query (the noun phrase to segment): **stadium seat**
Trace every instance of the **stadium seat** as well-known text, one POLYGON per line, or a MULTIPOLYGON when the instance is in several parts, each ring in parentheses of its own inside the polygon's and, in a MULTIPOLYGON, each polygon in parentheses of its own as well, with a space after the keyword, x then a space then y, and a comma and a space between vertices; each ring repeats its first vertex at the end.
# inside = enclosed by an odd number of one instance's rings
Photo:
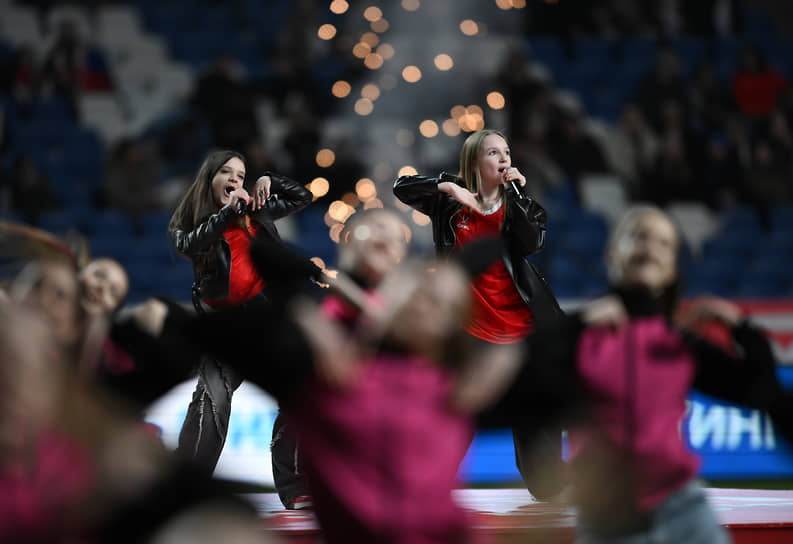
POLYGON ((581 178, 579 185, 579 190, 582 208, 601 215, 610 223, 615 222, 622 214, 627 204, 627 199, 623 184, 616 176, 604 175, 589 175, 581 178))
POLYGON ((43 50, 43 33, 40 26, 38 17, 34 8, 29 6, 8 5, 3 7, 0 11, 0 33, 5 39, 15 46, 19 46, 23 44, 33 44, 43 50))
POLYGON ((684 239, 695 258, 701 255, 705 241, 712 237, 716 232, 718 228, 718 222, 711 211, 703 204, 691 202, 673 202, 667 206, 666 211, 674 218, 681 230, 684 239))

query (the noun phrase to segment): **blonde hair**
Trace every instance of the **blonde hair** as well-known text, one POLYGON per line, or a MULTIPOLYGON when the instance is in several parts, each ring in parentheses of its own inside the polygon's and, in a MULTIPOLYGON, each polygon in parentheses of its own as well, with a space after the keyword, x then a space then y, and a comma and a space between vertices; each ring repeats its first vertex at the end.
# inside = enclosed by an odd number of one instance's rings
MULTIPOLYGON (((663 210, 655 205, 641 203, 629 207, 622 215, 612 229, 607 244, 607 253, 624 251, 627 243, 630 243, 633 232, 641 219, 649 215, 654 215, 662 218, 667 221, 673 226, 677 240, 679 249, 681 237, 681 232, 679 227, 672 217, 663 210)), ((618 271, 614 269, 609 258, 608 263, 608 272, 609 278, 612 283, 618 283, 621 279, 618 271)))
MULTIPOLYGON (((459 167, 459 177, 463 179, 468 190, 473 193, 479 193, 481 186, 481 175, 478 165, 479 152, 483 141, 488 135, 496 135, 502 138, 509 145, 508 140, 502 131, 490 129, 485 129, 473 133, 466 138, 461 149, 459 167)), ((499 190, 504 191, 501 187, 499 190)))

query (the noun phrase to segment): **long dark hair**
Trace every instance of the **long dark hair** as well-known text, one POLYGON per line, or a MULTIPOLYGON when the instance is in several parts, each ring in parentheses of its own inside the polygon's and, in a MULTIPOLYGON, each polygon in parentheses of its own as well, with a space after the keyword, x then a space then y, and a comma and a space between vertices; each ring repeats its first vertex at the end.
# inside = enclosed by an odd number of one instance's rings
MULTIPOLYGON (((246 164, 246 160, 241 153, 231 150, 217 150, 209 153, 203 161, 193 182, 172 215, 168 225, 169 236, 178 230, 189 232, 193 230, 213 214, 217 212, 217 207, 212 190, 212 180, 221 167, 229 160, 236 157, 246 164)), ((193 263, 202 268, 209 264, 203 258, 193 263)), ((206 253, 213 254, 213 250, 206 253)))
POLYGON ((212 191, 212 180, 221 167, 229 160, 235 157, 246 163, 244 156, 238 152, 230 150, 212 151, 204 160, 193 182, 174 212, 168 226, 169 234, 176 230, 191 231, 218 210, 212 191))

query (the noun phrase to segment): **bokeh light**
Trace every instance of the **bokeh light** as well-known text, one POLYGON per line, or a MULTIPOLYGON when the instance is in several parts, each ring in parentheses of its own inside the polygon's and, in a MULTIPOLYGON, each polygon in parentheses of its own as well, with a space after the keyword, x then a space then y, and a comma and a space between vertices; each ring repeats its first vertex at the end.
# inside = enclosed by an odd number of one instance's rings
POLYGON ((356 210, 341 200, 336 200, 329 205, 328 214, 332 220, 343 224, 356 210))
POLYGON ((380 39, 378 35, 372 32, 365 32, 361 37, 360 41, 369 45, 372 49, 377 46, 380 41, 380 39))
POLYGON ((474 21, 469 19, 465 19, 460 23, 459 27, 462 33, 468 36, 472 36, 477 34, 479 30, 477 23, 474 21))
POLYGON ((363 59, 371 52, 371 47, 367 44, 363 42, 359 42, 355 44, 352 50, 353 55, 358 58, 363 59))
POLYGON ((511 3, 512 3, 512 7, 516 9, 520 9, 525 8, 527 4, 525 0, 512 0, 511 3))
POLYGON ((324 168, 330 167, 335 161, 335 153, 330 149, 324 148, 319 151, 316 155, 316 164, 321 167, 324 168))
POLYGON ((446 71, 451 69, 454 64, 453 59, 447 54, 438 54, 434 59, 434 63, 437 68, 442 71, 446 71))
POLYGON ((393 57, 395 52, 392 45, 387 43, 383 43, 377 47, 376 53, 383 57, 383 59, 389 59, 393 57))
POLYGON ((411 175, 417 175, 417 170, 412 166, 410 166, 406 165, 399 169, 398 173, 398 177, 406 176, 411 175))
POLYGON ((360 200, 355 193, 350 192, 346 192, 341 198, 343 202, 352 208, 354 208, 360 204, 360 200))
POLYGON ((375 32, 379 33, 383 33, 387 31, 389 27, 388 21, 384 18, 380 18, 370 24, 370 28, 375 32))
POLYGON ((380 95, 380 90, 377 85, 371 83, 367 83, 369 84, 364 85, 361 91, 361 96, 375 102, 380 95))
POLYGON ((405 239, 409 244, 413 236, 412 231, 408 225, 406 224, 402 224, 405 235, 405 239))
POLYGON ((335 26, 331 24, 322 24, 319 28, 317 33, 318 37, 324 40, 329 40, 333 38, 336 34, 337 30, 335 26))
POLYGON ((349 4, 344 0, 332 0, 330 7, 330 11, 335 14, 341 14, 346 12, 349 8, 349 4))
POLYGON ((486 100, 490 108, 497 110, 504 108, 505 104, 505 98, 500 92, 494 91, 489 93, 488 94, 486 100))
POLYGON ((371 114, 374 108, 374 105, 372 101, 366 98, 361 98, 356 101, 354 108, 354 110, 358 115, 365 116, 371 114))
POLYGON ((484 114, 483 110, 480 106, 476 105, 469 105, 466 109, 467 113, 475 116, 482 117, 484 114))
POLYGON ((466 109, 464 106, 460 105, 455 105, 455 106, 451 108, 450 113, 451 117, 455 119, 455 120, 466 114, 466 109))
POLYGON ((317 177, 310 183, 308 189, 312 194, 315 200, 327 194, 330 186, 329 181, 325 178, 321 177, 317 177))
POLYGON ((375 183, 371 179, 367 178, 362 178, 356 182, 355 189, 357 195, 360 200, 364 202, 367 202, 377 196, 377 191, 375 183))
POLYGON ((408 212, 412 210, 412 208, 398 199, 396 199, 393 201, 396 208, 404 212, 408 212))
POLYGON ((369 53, 364 59, 364 65, 368 68, 374 70, 378 69, 382 66, 384 61, 382 56, 376 53, 369 53))
POLYGON ((344 228, 344 223, 336 223, 330 227, 329 233, 329 237, 336 243, 340 243, 340 235, 344 228))
POLYGON ((333 95, 338 98, 342 98, 348 96, 351 91, 351 85, 347 82, 343 80, 339 80, 334 83, 331 90, 333 95))
POLYGON ((319 269, 325 270, 326 268, 326 264, 322 258, 315 256, 308 259, 317 266, 319 269))
POLYGON ((432 138, 438 135, 439 131, 439 128, 436 122, 431 120, 425 120, 420 123, 419 128, 420 133, 427 138, 432 138))
POLYGON ((422 76, 420 69, 418 67, 411 65, 404 67, 402 72, 402 76, 404 80, 410 83, 414 83, 420 80, 422 76))
POLYGON ((429 225, 431 221, 430 217, 422 213, 417 210, 413 210, 412 214, 412 219, 414 223, 420 226, 424 226, 429 225))
POLYGON ((382 12, 379 7, 374 6, 370 6, 364 10, 363 17, 368 21, 373 22, 378 20, 382 18, 382 12))
POLYGON ((402 8, 408 11, 417 11, 420 6, 420 0, 402 0, 401 4, 402 8))
POLYGON ((367 209, 378 208, 383 208, 384 206, 383 202, 380 199, 376 198, 372 198, 364 202, 363 208, 366 210, 367 209))
POLYGON ((495 0, 495 2, 498 8, 504 10, 508 10, 512 8, 512 0, 495 0))
POLYGON ((448 136, 453 137, 459 135, 461 131, 457 120, 451 118, 446 120, 442 124, 442 129, 444 133, 448 136))

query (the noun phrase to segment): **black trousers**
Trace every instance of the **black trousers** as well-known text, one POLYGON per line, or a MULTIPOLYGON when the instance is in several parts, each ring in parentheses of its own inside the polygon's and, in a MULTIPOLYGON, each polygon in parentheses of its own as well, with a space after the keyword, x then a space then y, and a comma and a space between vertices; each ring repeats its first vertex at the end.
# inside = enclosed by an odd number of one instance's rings
MULTIPOLYGON (((232 393, 241 385, 242 378, 235 370, 206 355, 199 365, 197 384, 178 438, 177 453, 191 460, 200 468, 212 473, 215 469, 226 439, 231 412, 232 393)), ((285 505, 299 495, 307 494, 307 486, 303 477, 299 470, 297 442, 279 412, 274 425, 271 449, 273 473, 276 489, 285 505)))
POLYGON ((559 427, 541 427, 529 419, 517 422, 512 426, 512 430, 516 461, 516 465, 527 488, 534 498, 540 500, 547 500, 558 494, 564 486, 563 468, 565 464, 562 458, 562 433, 559 427))

